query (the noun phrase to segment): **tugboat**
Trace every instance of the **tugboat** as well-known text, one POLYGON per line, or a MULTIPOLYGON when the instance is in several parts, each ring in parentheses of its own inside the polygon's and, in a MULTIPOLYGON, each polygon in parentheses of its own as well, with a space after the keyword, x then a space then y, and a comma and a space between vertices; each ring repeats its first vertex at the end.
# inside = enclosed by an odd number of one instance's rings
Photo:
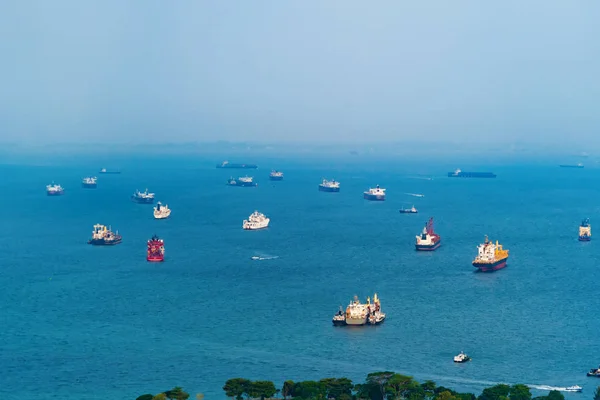
POLYGON ((386 189, 382 189, 379 185, 376 185, 376 188, 371 188, 368 190, 364 192, 364 199, 372 201, 383 201, 385 200, 386 192, 385 194, 386 189))
POLYGON ((578 240, 581 241, 590 241, 591 239, 591 226, 589 222, 589 218, 585 218, 582 222, 579 228, 579 233, 578 240))
POLYGON ((164 205, 159 201, 155 207, 154 206, 154 210, 153 214, 155 219, 165 219, 169 217, 171 212, 171 211, 166 204, 164 205))
POLYGON ((597 368, 590 369, 590 370, 587 374, 588 377, 599 377, 600 379, 600 366, 596 369, 597 368))
POLYGON ((64 194, 64 189, 61 185, 55 184, 54 185, 54 181, 52 184, 46 186, 46 191, 48 196, 59 196, 64 194))
POLYGON ((566 387, 564 390, 568 392, 582 392, 582 390, 583 388, 577 385, 573 385, 573 386, 566 387))
POLYGON ((462 363, 466 362, 471 361, 471 357, 470 357, 463 352, 461 351, 458 355, 454 356, 453 361, 456 363, 462 363))
POLYGON ((243 221, 243 230, 257 230, 267 228, 271 220, 263 214, 255 210, 248 218, 248 219, 243 221))
POLYGON ((375 293, 372 304, 368 296, 366 304, 360 303, 357 296, 355 296, 346 309, 345 315, 340 315, 341 309, 332 319, 333 324, 338 326, 347 325, 353 326, 374 325, 378 325, 384 322, 386 314, 381 312, 380 300, 375 293))
POLYGON ((107 229, 106 225, 97 224, 93 226, 92 238, 88 242, 88 244, 95 245, 115 245, 121 243, 123 237, 117 233, 113 233, 110 228, 107 229))
POLYGON ((342 326, 346 325, 346 318, 345 314, 342 309, 342 306, 340 306, 339 311, 333 316, 332 321, 332 322, 334 326, 342 326))
POLYGON ((421 235, 416 235, 416 250, 421 251, 433 251, 438 248, 441 244, 441 239, 439 235, 434 232, 433 221, 433 217, 426 223, 421 235))
POLYGON ((97 186, 97 178, 95 177, 87 177, 82 179, 82 187, 85 188, 96 188, 97 186))
POLYGON ((418 210, 413 206, 410 208, 400 209, 399 212, 402 213, 409 213, 407 214, 414 213, 418 213, 418 210))
POLYGON ((227 185, 231 186, 246 187, 253 187, 257 186, 257 183, 253 182, 253 177, 244 176, 246 177, 239 177, 236 179, 232 177, 228 179, 227 185))
POLYGON ((483 272, 495 271, 506 267, 506 263, 509 256, 509 251, 502 248, 502 245, 498 244, 497 240, 495 244, 489 241, 487 235, 485 237, 484 243, 478 246, 478 254, 471 265, 483 272))
POLYGON ((155 194, 153 193, 149 193, 147 188, 144 192, 140 192, 138 189, 131 197, 134 202, 144 204, 151 204, 154 202, 155 194))
POLYGON ((340 190, 340 183, 334 180, 328 181, 330 180, 324 179, 323 179, 321 184, 319 184, 319 191, 328 192, 339 192, 340 190))
POLYGON ((118 171, 109 171, 105 168, 103 168, 98 172, 101 174, 119 174, 122 172, 118 171))
POLYGON ((274 170, 272 170, 269 176, 269 179, 273 181, 280 181, 284 179, 284 177, 283 172, 274 170))
POLYGON ((155 234, 148 242, 147 247, 147 261, 152 262, 160 262, 164 261, 164 252, 165 254, 164 245, 164 241, 155 234))

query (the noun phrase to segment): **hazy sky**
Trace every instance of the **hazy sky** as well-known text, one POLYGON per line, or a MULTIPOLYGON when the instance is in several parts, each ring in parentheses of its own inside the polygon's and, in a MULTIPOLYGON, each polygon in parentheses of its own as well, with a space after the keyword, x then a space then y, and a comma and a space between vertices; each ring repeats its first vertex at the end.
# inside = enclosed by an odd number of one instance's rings
POLYGON ((289 140, 362 142, 410 139, 472 141, 600 143, 600 3, 596 0, 409 1, 293 0, 182 1, 72 0, 8 0, 0 2, 0 139, 12 141, 70 141, 127 140, 131 141, 242 140, 279 141, 289 140))

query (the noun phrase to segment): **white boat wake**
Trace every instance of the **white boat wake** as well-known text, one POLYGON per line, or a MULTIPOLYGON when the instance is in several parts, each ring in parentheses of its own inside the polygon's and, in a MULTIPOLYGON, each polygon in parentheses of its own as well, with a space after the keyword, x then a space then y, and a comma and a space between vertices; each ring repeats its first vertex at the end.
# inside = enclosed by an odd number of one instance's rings
POLYGON ((408 193, 406 193, 404 194, 412 196, 417 197, 426 197, 422 194, 408 193))
POLYGON ((546 385, 534 385, 528 384, 530 385, 525 385, 532 389, 543 390, 553 391, 570 392, 574 392, 576 391, 567 387, 558 387, 546 385))
POLYGON ((257 261, 268 260, 275 259, 279 258, 279 256, 252 256, 251 259, 257 261))

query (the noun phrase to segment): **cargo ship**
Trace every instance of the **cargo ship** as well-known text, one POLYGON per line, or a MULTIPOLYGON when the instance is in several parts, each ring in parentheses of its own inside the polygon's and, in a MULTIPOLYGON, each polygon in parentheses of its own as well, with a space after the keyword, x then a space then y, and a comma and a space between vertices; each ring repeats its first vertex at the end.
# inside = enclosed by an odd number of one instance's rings
POLYGON ((88 240, 88 244, 95 245, 115 245, 121 243, 123 237, 117 233, 113 233, 110 228, 107 229, 106 225, 97 224, 93 226, 92 239, 88 240))
POLYGON ((140 192, 138 189, 131 197, 131 198, 134 202, 144 204, 151 204, 154 202, 155 194, 153 193, 149 193, 147 188, 144 192, 140 192))
POLYGON ((253 187, 257 186, 257 183, 253 182, 253 177, 244 176, 246 177, 240 177, 236 178, 230 177, 227 182, 227 185, 231 186, 246 187, 253 187))
POLYGON ((228 161, 224 161, 220 164, 216 164, 216 168, 235 169, 257 169, 258 167, 257 165, 253 164, 241 164, 231 163, 228 161))
POLYGON ((448 172, 448 177, 474 178, 496 178, 495 174, 491 172, 468 172, 462 171, 459 169, 457 169, 453 172, 448 172))
POLYGON ((364 199, 372 201, 383 201, 385 200, 386 192, 385 194, 386 189, 383 189, 378 185, 377 184, 375 188, 371 188, 364 192, 363 195, 364 199))
POLYGON ((409 214, 414 213, 418 213, 418 210, 413 206, 410 208, 404 208, 399 210, 400 213, 405 213, 409 214))
POLYGON ((560 167, 563 168, 584 168, 584 165, 582 163, 578 163, 576 164, 561 164, 560 167))
POLYGON ((147 261, 152 262, 160 262, 164 261, 164 252, 165 254, 164 245, 164 241, 156 235, 152 235, 154 236, 148 241, 147 248, 147 261))
POLYGON ((319 184, 319 191, 328 192, 339 192, 340 190, 340 183, 334 180, 331 180, 323 179, 321 184, 319 184))
POLYGON ((242 226, 244 230, 257 230, 267 228, 271 220, 263 214, 255 211, 247 219, 243 221, 243 226, 242 226))
POLYGON ((103 168, 98 172, 101 174, 119 174, 122 172, 118 171, 110 171, 105 168, 103 168))
POLYGON ((581 241, 590 241, 591 239, 591 226, 589 222, 589 218, 585 218, 582 222, 579 228, 579 233, 578 240, 581 241))
POLYGON ((504 250, 497 240, 495 244, 488 240, 487 234, 485 237, 484 243, 478 246, 478 254, 472 263, 472 265, 480 271, 487 272, 498 270, 505 267, 509 256, 509 250, 504 250))
POLYGON ((425 226, 421 234, 416 236, 416 242, 415 246, 417 251, 433 251, 438 248, 441 244, 441 238, 438 234, 434 232, 433 217, 431 217, 425 226))
POLYGON ((87 177, 82 179, 82 187, 85 188, 96 188, 97 186, 97 178, 95 177, 87 177))
POLYGON ((345 313, 342 312, 341 307, 337 314, 332 319, 333 326, 353 326, 376 325, 383 323, 386 317, 386 314, 381 312, 381 303, 376 293, 374 295, 372 304, 368 296, 366 304, 360 302, 357 296, 354 296, 354 298, 347 307, 345 313))
POLYGON ((171 211, 168 206, 169 205, 164 205, 159 201, 155 207, 154 208, 153 214, 155 219, 165 219, 169 217, 171 213, 171 211))
POLYGON ((59 196, 64 194, 64 189, 61 185, 55 184, 54 185, 54 181, 52 184, 46 186, 46 192, 48 196, 59 196))
POLYGON ((284 177, 283 172, 275 170, 272 170, 269 176, 269 179, 273 181, 280 181, 284 179, 284 177))

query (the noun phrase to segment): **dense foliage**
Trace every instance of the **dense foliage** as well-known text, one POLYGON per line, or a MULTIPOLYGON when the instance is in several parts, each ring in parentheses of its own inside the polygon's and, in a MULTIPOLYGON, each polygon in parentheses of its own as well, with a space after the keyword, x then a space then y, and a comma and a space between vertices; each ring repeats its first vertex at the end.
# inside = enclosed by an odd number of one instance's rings
POLYGON ((470 393, 462 393, 437 385, 433 381, 418 382, 411 377, 387 371, 368 374, 364 383, 355 384, 348 378, 327 378, 316 381, 308 381, 294 382, 289 380, 284 382, 281 389, 277 389, 271 381, 253 381, 242 378, 234 378, 227 381, 223 388, 227 396, 235 400, 250 399, 269 399, 278 394, 278 398, 300 400, 324 400, 328 399, 345 400, 564 400, 564 396, 559 391, 552 391, 546 396, 537 397, 533 399, 528 386, 519 384, 510 386, 502 384, 487 388, 478 396, 470 393))
POLYGON ((184 391, 181 387, 177 387, 155 395, 149 394, 145 394, 140 396, 135 400, 186 400, 191 396, 184 391))

